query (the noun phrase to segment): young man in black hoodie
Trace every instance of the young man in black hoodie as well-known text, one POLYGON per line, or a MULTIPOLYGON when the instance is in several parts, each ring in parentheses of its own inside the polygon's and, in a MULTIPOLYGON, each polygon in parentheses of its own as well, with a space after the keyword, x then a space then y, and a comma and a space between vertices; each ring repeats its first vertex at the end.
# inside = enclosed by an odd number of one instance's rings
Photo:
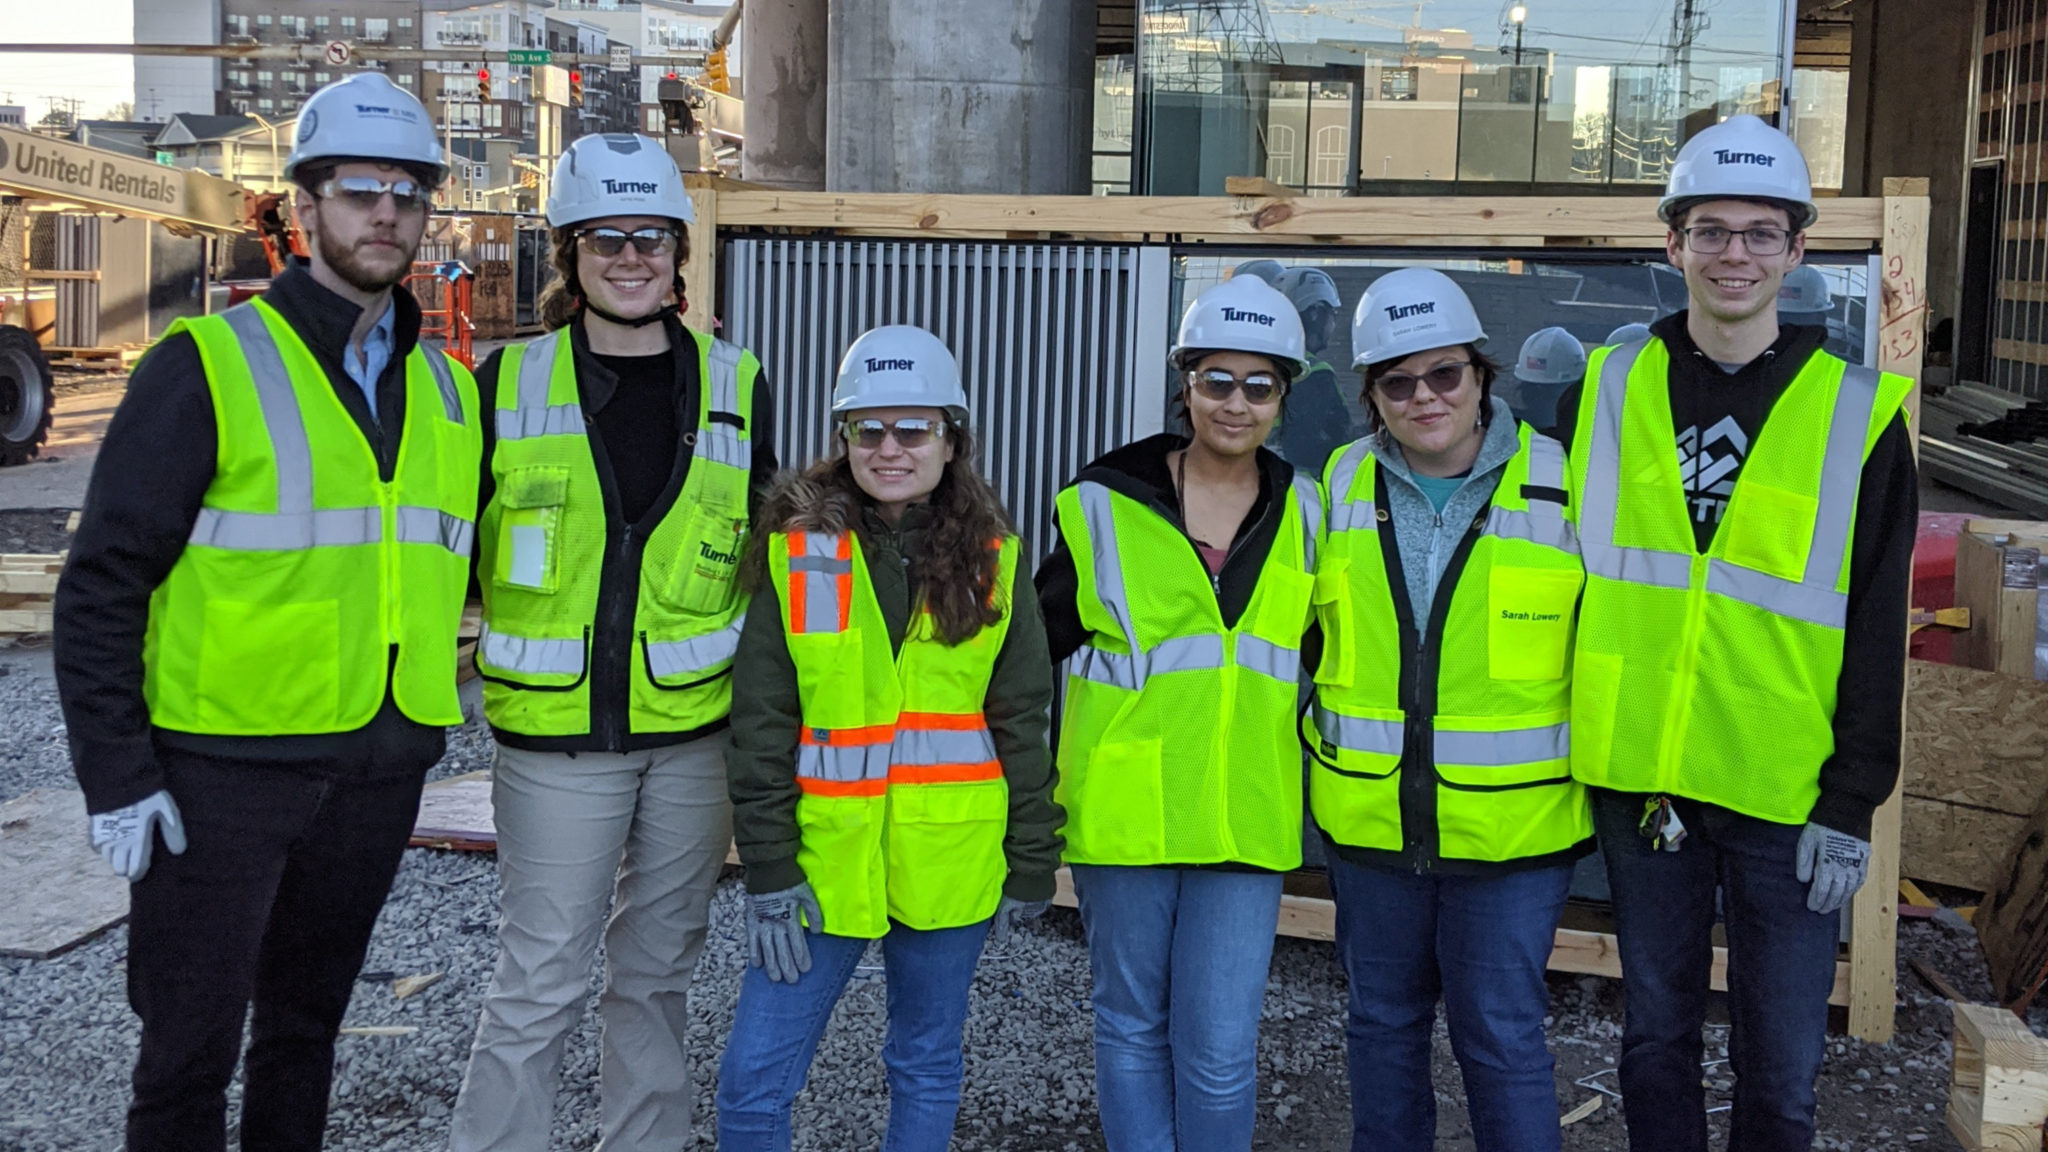
POLYGON ((1588 784, 1611 883, 1628 1002, 1619 1072, 1634 1152, 1706 1152, 1707 1131, 1700 1065, 1717 899, 1729 946, 1730 1061, 1736 1077, 1730 1147, 1775 1152, 1809 1148, 1842 910, 1865 879, 1873 814, 1898 780, 1907 601, 1917 512, 1917 479, 1903 405, 1911 381, 1847 365, 1820 350, 1825 332, 1778 323, 1778 287, 1803 256, 1803 232, 1815 215, 1804 162, 1792 141, 1754 117, 1740 116, 1701 132, 1682 151, 1660 212, 1670 227, 1666 255, 1686 276, 1691 308, 1655 323, 1649 339, 1596 352, 1584 388, 1558 423, 1571 451, 1575 510, 1588 577, 1577 642, 1572 741, 1574 774, 1588 784))
POLYGON ((323 1140, 336 1036, 374 926, 410 834, 425 773, 443 754, 445 726, 461 722, 453 668, 475 513, 480 427, 475 386, 462 366, 418 344, 420 308, 400 284, 410 269, 444 165, 426 109, 380 74, 366 71, 322 89, 303 108, 288 170, 313 256, 283 271, 259 300, 175 328, 140 362, 100 449, 80 530, 55 598, 55 673, 94 844, 131 884, 126 987, 143 1029, 125 1135, 129 1151, 212 1152, 226 1145, 226 1099, 253 1001, 239 1137, 245 1149, 316 1150, 323 1140))

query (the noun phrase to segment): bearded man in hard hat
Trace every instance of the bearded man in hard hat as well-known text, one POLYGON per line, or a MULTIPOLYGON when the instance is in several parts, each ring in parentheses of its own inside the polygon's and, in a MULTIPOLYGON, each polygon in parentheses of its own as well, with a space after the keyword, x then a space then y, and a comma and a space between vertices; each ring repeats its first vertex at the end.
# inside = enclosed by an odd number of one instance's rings
POLYGON ((303 107, 287 169, 312 256, 285 269, 261 297, 217 316, 177 322, 139 364, 104 439, 74 549, 56 598, 56 673, 94 843, 132 884, 126 982, 143 1030, 127 1121, 127 1148, 206 1152, 225 1147, 225 1099, 254 999, 239 1135, 245 1149, 320 1148, 337 1034, 372 931, 413 826, 425 771, 443 756, 445 727, 462 722, 454 666, 475 513, 481 423, 474 384, 463 366, 419 344, 420 308, 403 287, 445 166, 427 110, 380 74, 362 72, 320 90, 303 107))
POLYGON ((476 576, 485 605, 477 661, 497 751, 492 780, 501 885, 499 954, 451 1125, 451 1152, 545 1150, 567 1041, 582 1016, 600 938, 605 948, 599 1145, 606 1152, 681 1148, 690 1142, 694 1095, 687 1028, 689 983, 707 934, 710 899, 733 838, 725 766, 736 647, 747 602, 735 579, 758 497, 775 473, 770 390, 753 352, 682 325, 683 281, 695 211, 676 165, 657 140, 629 133, 577 138, 558 161, 547 206, 556 279, 540 301, 546 335, 496 352, 477 373, 487 427, 476 576))
POLYGON ((1705 1152, 1707 1133, 1700 1069, 1718 891, 1729 947, 1730 1060, 1736 1077, 1730 1147, 1770 1151, 1809 1148, 1842 910, 1865 879, 1873 814, 1898 779, 1905 628, 1918 488, 1903 406, 1912 381, 1845 363, 1821 350, 1821 330, 1780 324, 1776 299, 1816 214, 1803 157, 1784 134, 1745 114, 1701 132, 1683 147, 1659 211, 1669 226, 1667 259, 1684 273, 1691 307, 1654 323, 1650 338, 1594 352, 1580 403, 1559 425, 1571 439, 1572 499, 1587 576, 1575 652, 1571 758, 1574 775, 1589 785, 1613 894, 1627 1005, 1619 1073, 1634 1152, 1705 1152))

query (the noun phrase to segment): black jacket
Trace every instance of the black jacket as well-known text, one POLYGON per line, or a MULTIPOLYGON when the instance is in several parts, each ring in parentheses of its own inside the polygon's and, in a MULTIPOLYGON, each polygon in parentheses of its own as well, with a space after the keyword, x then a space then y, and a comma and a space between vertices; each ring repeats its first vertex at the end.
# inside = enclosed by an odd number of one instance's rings
MULTIPOLYGON (((695 342, 677 318, 665 319, 674 365, 673 387, 666 394, 619 388, 618 376, 592 355, 581 319, 568 325, 588 437, 606 511, 607 526, 591 660, 591 731, 585 735, 544 737, 492 730, 500 744, 533 751, 627 751, 676 745, 727 728, 724 718, 692 731, 633 734, 629 729, 630 669, 642 547, 680 494, 693 459, 701 386, 695 342), (679 435, 670 455, 614 459, 606 447, 606 437, 624 438, 624 430, 658 416, 649 406, 667 407, 679 435), (624 469, 657 470, 668 480, 640 520, 628 525, 621 511, 619 475, 624 469)), ((752 414, 736 414, 747 421, 752 450, 750 513, 773 480, 776 467, 771 387, 764 371, 755 381, 752 414)), ((477 370, 481 412, 494 412, 502 352, 494 352, 477 370)), ((495 422, 487 417, 478 506, 487 507, 496 490, 490 466, 495 444, 495 422)))
MULTIPOLYGON (((1843 656, 1833 723, 1834 751, 1819 768, 1820 793, 1809 818, 1814 823, 1868 840, 1874 811, 1891 793, 1899 775, 1908 606, 1918 509, 1918 476, 1905 416, 1900 413, 1881 433, 1862 470, 1855 514, 1843 656)), ((1696 475, 1713 465, 1710 488, 1689 495, 1699 551, 1709 548, 1726 502, 1715 491, 1724 483, 1731 487, 1743 452, 1713 454, 1715 430, 1731 420, 1746 443, 1754 443, 1775 403, 1826 338, 1825 329, 1784 325, 1771 348, 1735 373, 1727 373, 1699 350, 1687 330, 1687 312, 1661 318, 1651 329, 1670 349, 1670 393, 1677 450, 1693 455, 1696 475)), ((1575 391, 1560 399, 1558 438, 1572 448, 1580 397, 1575 391)))
MULTIPOLYGON (((1235 627, 1249 603, 1277 534, 1291 490, 1294 467, 1264 447, 1256 452, 1260 475, 1260 491, 1228 547, 1224 565, 1212 581, 1225 627, 1235 627)), ((1173 433, 1161 433, 1110 451, 1084 468, 1072 482, 1093 481, 1144 505, 1186 535, 1176 486, 1168 461, 1171 453, 1188 445, 1188 437, 1173 433)), ((1056 669, 1085 644, 1090 632, 1080 619, 1077 600, 1079 585, 1073 555, 1063 536, 1056 536, 1054 548, 1034 576, 1047 637, 1049 658, 1056 669)), ((1303 642, 1304 667, 1313 667, 1320 649, 1318 632, 1303 642)), ((1248 864, 1227 862, 1213 867, 1265 871, 1248 864)), ((1196 547, 1192 537, 1187 537, 1191 553, 1196 547)))
MULTIPOLYGON (((339 734, 250 737, 196 735, 153 728, 143 694, 143 649, 151 596, 181 555, 216 469, 217 429, 213 405, 196 343, 182 332, 156 344, 137 365, 100 446, 79 528, 54 599, 54 664, 76 774, 92 813, 130 805, 165 787, 158 748, 307 771, 373 777, 426 771, 446 749, 444 731, 405 718, 388 694, 378 714, 363 728, 339 734)), ((385 481, 393 477, 405 415, 404 360, 418 342, 421 310, 404 288, 393 288, 394 336, 392 359, 378 382, 378 418, 342 365, 343 348, 362 310, 318 284, 297 261, 275 280, 264 297, 305 341, 376 455, 385 481)))

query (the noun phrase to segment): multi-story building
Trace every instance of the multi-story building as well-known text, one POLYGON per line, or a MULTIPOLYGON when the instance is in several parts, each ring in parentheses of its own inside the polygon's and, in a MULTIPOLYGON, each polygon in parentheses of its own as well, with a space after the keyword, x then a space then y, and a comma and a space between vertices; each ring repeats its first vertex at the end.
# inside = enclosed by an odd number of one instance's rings
MULTIPOLYGON (((222 44, 322 43, 332 41, 397 48, 421 47, 422 6, 419 0, 220 0, 222 44)), ((216 111, 259 116, 269 120, 293 116, 306 97, 326 83, 349 71, 372 69, 384 72, 398 85, 419 95, 421 88, 421 66, 415 63, 359 62, 341 70, 304 62, 243 57, 226 59, 216 111)))
MULTIPOLYGON (((582 101, 568 109, 564 129, 564 138, 603 132, 631 132, 640 130, 639 102, 640 80, 633 70, 614 73, 609 67, 585 65, 575 71, 581 81, 582 101)), ((615 44, 632 49, 632 44, 612 39, 604 27, 591 22, 549 16, 545 23, 546 47, 556 53, 571 53, 607 57, 615 44)))
POLYGON ((25 128, 27 124, 26 107, 18 105, 0 105, 0 126, 19 128, 25 128))
MULTIPOLYGON (((710 50, 712 33, 730 5, 688 2, 684 0, 557 0, 553 13, 559 20, 573 20, 601 28, 611 40, 629 44, 637 56, 677 55, 675 63, 668 65, 643 65, 636 70, 639 91, 638 130, 658 135, 664 127, 657 98, 659 81, 670 75, 690 79, 700 75, 702 56, 710 50)), ((733 77, 734 91, 739 92, 742 25, 736 32, 728 53, 728 68, 733 77)))
POLYGON ((535 138, 541 124, 531 68, 486 61, 483 54, 546 47, 546 23, 550 0, 420 0, 422 41, 426 48, 448 51, 475 49, 477 58, 425 64, 420 94, 441 130, 451 139, 506 139, 528 143, 524 151, 536 154, 535 138), (491 100, 479 100, 479 71, 490 72, 491 100))

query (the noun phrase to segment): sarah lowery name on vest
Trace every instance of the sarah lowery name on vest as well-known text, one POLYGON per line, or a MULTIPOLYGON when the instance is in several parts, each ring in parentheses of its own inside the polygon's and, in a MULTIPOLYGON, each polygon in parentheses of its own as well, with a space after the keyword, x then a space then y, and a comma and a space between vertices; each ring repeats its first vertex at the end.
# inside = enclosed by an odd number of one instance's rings
POLYGON ((1528 621, 1535 622, 1558 622, 1564 618, 1562 613, 1547 613, 1520 611, 1501 609, 1500 618, 1506 620, 1528 621))
POLYGON ((168 168, 164 177, 121 171, 112 161, 76 162, 28 143, 15 147, 12 167, 20 174, 72 186, 87 192, 94 191, 171 205, 178 201, 179 186, 174 178, 182 174, 168 168))

